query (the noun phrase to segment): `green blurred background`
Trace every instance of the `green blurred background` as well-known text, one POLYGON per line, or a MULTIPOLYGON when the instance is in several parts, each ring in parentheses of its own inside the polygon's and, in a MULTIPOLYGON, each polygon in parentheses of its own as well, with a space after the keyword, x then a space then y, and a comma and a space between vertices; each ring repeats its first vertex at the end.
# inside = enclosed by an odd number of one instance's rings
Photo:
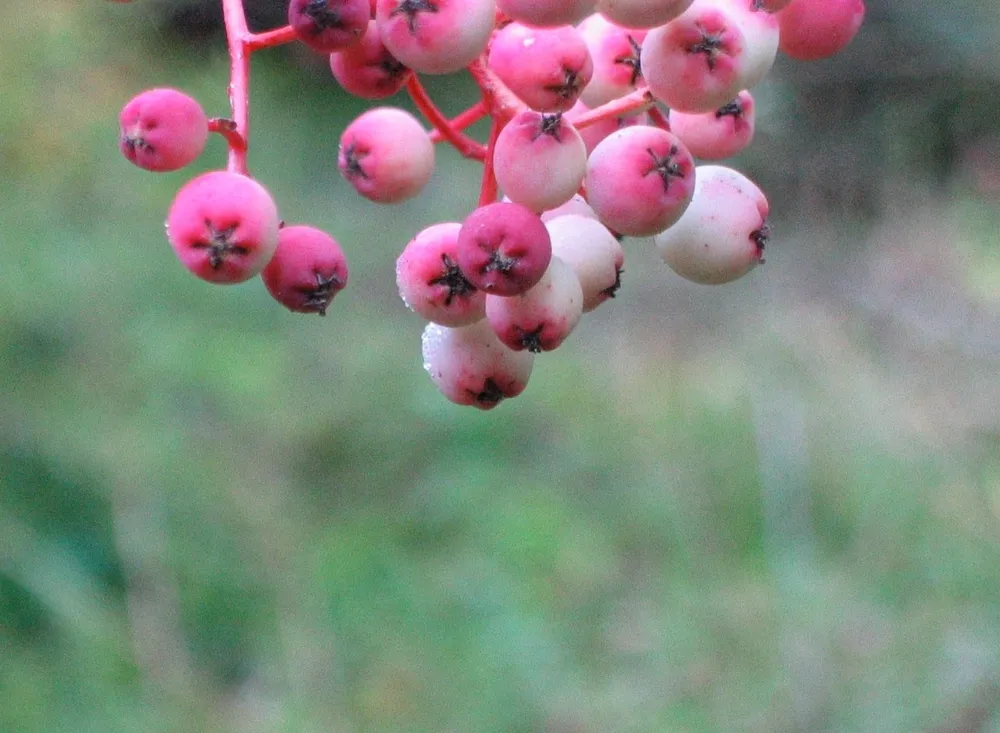
MULTIPOLYGON (((338 134, 363 105, 342 95, 320 58, 291 47, 260 53, 253 66, 251 169, 272 191, 287 222, 321 225, 336 235, 351 258, 351 282, 324 319, 290 314, 271 301, 259 281, 229 288, 202 284, 179 267, 161 231, 169 200, 192 171, 153 175, 131 167, 116 150, 116 113, 130 96, 151 85, 174 85, 198 97, 211 115, 226 115, 226 61, 216 2, 0 2, 6 27, 0 58, 0 732, 406 732, 1000 731, 1000 8, 993 2, 918 3, 870 0, 867 26, 843 56, 811 65, 783 61, 759 90, 758 138, 736 165, 756 178, 771 196, 775 230, 766 265, 729 287, 698 287, 673 276, 646 240, 628 240, 623 289, 617 299, 588 317, 560 351, 539 357, 525 395, 488 413, 453 406, 439 395, 421 368, 419 323, 394 293, 393 261, 411 234, 429 223, 462 217, 474 203, 479 169, 444 149, 428 192, 414 202, 384 209, 355 197, 334 168, 338 134)), ((463 78, 427 82, 450 113, 473 99, 463 78)), ((257 30, 280 24, 283 2, 248 3, 257 30)), ((212 139, 198 169, 223 166, 223 141, 212 139)))

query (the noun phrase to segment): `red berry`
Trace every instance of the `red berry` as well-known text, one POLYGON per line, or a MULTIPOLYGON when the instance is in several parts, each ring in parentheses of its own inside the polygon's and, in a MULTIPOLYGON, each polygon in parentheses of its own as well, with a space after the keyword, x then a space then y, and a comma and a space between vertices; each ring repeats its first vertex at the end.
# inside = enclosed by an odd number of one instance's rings
POLYGON ((511 296, 525 292, 541 279, 551 259, 551 242, 549 234, 539 216, 523 206, 513 203, 499 202, 477 208, 464 221, 458 235, 457 259, 461 271, 475 287, 489 294, 511 296))
POLYGON ((368 0, 290 0, 288 7, 288 22, 300 40, 321 53, 327 53, 352 46, 360 41, 368 28, 370 17, 370 5, 368 0))
POLYGON ((325 232, 310 226, 299 225, 282 227, 278 233, 278 242, 276 251, 261 273, 261 278, 272 297, 293 312, 326 314, 326 310, 336 294, 346 286, 348 278, 348 267, 346 258, 338 242, 325 232))
POLYGON ((189 164, 199 156, 204 148, 208 137, 208 120, 200 104, 193 98, 175 89, 169 88, 157 88, 142 92, 127 103, 120 112, 120 149, 127 159, 139 167, 152 171, 160 172, 177 170, 189 164))
POLYGON ((243 282, 258 274, 274 253, 277 245, 279 221, 276 206, 265 188, 247 176, 227 171, 213 171, 192 179, 181 188, 170 207, 166 223, 167 236, 182 264, 199 278, 215 283, 228 284, 243 282))

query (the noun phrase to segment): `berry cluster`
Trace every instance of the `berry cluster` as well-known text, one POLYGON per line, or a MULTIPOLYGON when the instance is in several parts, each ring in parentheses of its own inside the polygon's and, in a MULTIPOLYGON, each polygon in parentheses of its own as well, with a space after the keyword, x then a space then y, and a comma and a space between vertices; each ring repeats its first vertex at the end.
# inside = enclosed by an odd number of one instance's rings
POLYGON ((452 402, 488 409, 525 390, 536 354, 558 348, 585 314, 614 296, 621 283, 624 236, 652 237, 663 259, 677 274, 694 282, 718 285, 739 278, 761 262, 769 233, 767 197, 738 171, 715 163, 743 151, 754 135, 753 87, 768 74, 779 51, 796 60, 816 60, 835 54, 853 40, 865 13, 864 0, 289 0, 287 26, 263 33, 249 33, 241 0, 222 0, 231 62, 232 117, 209 119, 196 100, 170 87, 145 91, 126 104, 120 115, 122 153, 135 165, 153 171, 175 171, 199 157, 210 131, 225 136, 230 151, 227 167, 195 177, 180 189, 167 215, 167 237, 183 266, 212 283, 238 283, 260 275, 270 295, 292 311, 323 314, 349 277, 345 255, 332 236, 307 225, 284 226, 271 195, 247 170, 249 58, 257 50, 296 40, 329 57, 331 73, 347 92, 380 101, 405 89, 432 128, 430 133, 412 113, 378 105, 351 122, 340 137, 337 167, 362 197, 390 205, 417 196, 434 172, 436 142, 446 142, 484 167, 478 204, 462 222, 440 222, 417 232, 398 257, 395 279, 405 304, 428 321, 422 337, 424 365, 440 391, 452 402), (481 98, 452 120, 443 116, 420 82, 419 74, 450 74, 464 69, 476 80, 481 98), (489 116, 492 128, 485 144, 467 135, 467 128, 489 116))

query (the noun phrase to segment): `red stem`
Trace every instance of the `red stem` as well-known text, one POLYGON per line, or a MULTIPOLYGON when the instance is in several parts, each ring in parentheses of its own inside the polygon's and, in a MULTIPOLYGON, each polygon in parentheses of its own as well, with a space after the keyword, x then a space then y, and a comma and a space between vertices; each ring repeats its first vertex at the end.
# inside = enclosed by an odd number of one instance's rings
POLYGON ((479 202, 480 207, 497 201, 498 189, 493 164, 495 143, 502 129, 506 123, 494 117, 492 121, 483 169, 479 202))
MULTIPOLYGON (((451 119, 449 123, 451 128, 457 131, 463 131, 487 115, 487 111, 484 103, 480 100, 462 112, 451 119)), ((437 143, 445 139, 436 128, 430 132, 431 141, 437 143)))
POLYGON ((230 149, 234 149, 245 151, 247 146, 247 141, 237 130, 236 124, 233 120, 226 118, 211 118, 209 121, 209 131, 220 134, 225 138, 230 149))
POLYGON ((467 69, 481 91, 483 101, 490 115, 501 120, 505 123, 519 112, 527 108, 487 66, 484 54, 468 65, 467 69))
POLYGON ((648 111, 650 115, 654 115, 655 101, 648 89, 642 88, 622 97, 590 110, 572 121, 573 126, 579 129, 609 118, 626 116, 648 111))
POLYGON ((248 95, 250 64, 249 34, 242 0, 222 0, 224 19, 230 63, 229 99, 232 111, 232 120, 235 126, 235 133, 242 137, 244 144, 240 147, 230 146, 227 169, 232 172, 248 175, 247 160, 247 144, 249 140, 249 104, 248 95))
POLYGON ((266 32, 248 34, 246 41, 246 47, 248 54, 258 50, 288 43, 298 40, 298 36, 290 25, 286 25, 266 32))
POLYGON ((651 122, 656 126, 667 131, 671 131, 671 127, 668 119, 661 109, 654 107, 650 107, 647 111, 651 122))
POLYGON ((406 89, 418 109, 440 134, 442 138, 454 146, 463 157, 484 160, 486 151, 483 145, 464 135, 452 126, 450 122, 437 107, 421 83, 417 75, 413 73, 407 82, 406 89))

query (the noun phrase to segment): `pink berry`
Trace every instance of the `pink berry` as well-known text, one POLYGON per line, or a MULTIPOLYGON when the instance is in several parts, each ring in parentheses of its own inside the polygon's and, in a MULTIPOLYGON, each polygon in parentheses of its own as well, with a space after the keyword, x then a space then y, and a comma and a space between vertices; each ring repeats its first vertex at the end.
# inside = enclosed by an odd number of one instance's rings
POLYGON ((538 27, 553 27, 577 23, 588 15, 594 12, 594 0, 496 0, 497 9, 510 19, 526 24, 538 27))
POLYGON ((597 216, 584 197, 579 194, 575 194, 570 200, 559 206, 542 212, 540 216, 542 222, 547 223, 553 219, 568 215, 576 215, 583 216, 597 220, 597 216))
POLYGON ((351 46, 359 42, 367 29, 370 18, 370 7, 369 0, 290 0, 288 7, 288 22, 300 40, 318 52, 328 53, 351 46))
POLYGON ((616 24, 624 27, 639 28, 650 28, 665 24, 685 11, 691 4, 693 0, 597 0, 596 9, 603 15, 616 24))
POLYGON ((585 175, 587 160, 586 148, 580 135, 560 114, 542 114, 529 109, 519 113, 503 128, 495 143, 493 164, 498 184, 509 199, 538 212, 555 207, 567 201, 579 190, 585 175))
POLYGON ((762 191, 751 181, 737 171, 716 164, 698 167, 696 190, 690 205, 678 222, 654 238, 662 257, 675 272, 685 278, 700 284, 722 284, 741 277, 763 261, 764 249, 770 230, 768 224, 769 205, 762 191))
POLYGON ((692 112, 715 110, 733 98, 745 85, 742 76, 748 53, 747 42, 735 13, 726 4, 703 0, 696 0, 684 14, 667 24, 653 29, 646 35, 641 60, 641 69, 652 93, 671 108, 692 112))
POLYGON ((544 29, 513 22, 505 26, 495 34, 490 46, 488 61, 490 68, 528 106, 539 112, 563 112, 571 108, 592 76, 593 66, 587 46, 579 32, 570 25, 544 29))
POLYGON ((582 287, 583 299, 583 312, 589 312, 616 294, 620 286, 620 279, 624 258, 624 252, 618 239, 603 225, 597 220, 582 215, 564 215, 546 223, 552 241, 553 257, 558 257, 573 269, 582 287))
POLYGON ((432 225, 422 230, 407 245, 397 260, 396 277, 400 295, 407 306, 429 321, 452 327, 467 325, 485 317, 485 293, 477 289, 464 275, 458 265, 458 236, 462 224, 449 222, 432 225))
POLYGON ((791 58, 806 61, 827 58, 836 54, 851 42, 861 27, 866 10, 864 0, 794 0, 777 14, 780 31, 779 49, 791 58))
POLYGON ((693 159, 683 144, 675 135, 662 129, 648 126, 634 126, 614 132, 595 148, 588 161, 586 183, 588 201, 602 222, 617 233, 635 236, 650 236, 670 226, 679 218, 690 201, 694 189, 695 169, 693 159))
POLYGON ((493 409, 505 398, 515 397, 523 392, 531 375, 534 357, 529 351, 514 352, 502 344, 484 319, 466 326, 453 328, 431 323, 425 327, 422 337, 422 351, 425 370, 445 397, 456 404, 473 406, 485 410, 493 409))
POLYGON ((170 208, 166 223, 167 236, 177 256, 185 267, 200 278, 213 283, 227 284, 243 282, 258 274, 272 257, 277 247, 279 222, 276 206, 265 188, 247 176, 227 171, 213 171, 201 175, 189 181, 180 189, 170 208))
POLYGON ((193 98, 175 89, 169 88, 155 88, 141 93, 129 101, 122 109, 120 115, 120 149, 126 158, 140 168, 158 172, 177 170, 193 162, 203 151, 208 137, 208 120, 200 104, 193 98))
POLYGON ((486 299, 486 318, 494 332, 503 344, 516 351, 525 350, 534 353, 553 350, 562 344, 578 323, 582 314, 584 298, 581 284, 573 268, 554 255, 542 279, 525 292, 511 297, 488 295, 486 299))
POLYGON ((381 40, 375 26, 375 20, 370 20, 367 31, 359 43, 330 54, 330 65, 332 74, 345 90, 356 96, 366 99, 383 99, 397 93, 406 83, 413 72, 392 56, 381 40))
POLYGON ((493 0, 378 0, 376 20, 382 41, 394 56, 416 72, 431 74, 449 74, 460 70, 478 57, 486 48, 494 27, 495 6, 493 0))
POLYGON ((772 68, 777 54, 779 42, 779 25, 777 16, 771 13, 761 11, 757 6, 757 0, 715 0, 729 6, 734 12, 734 16, 742 31, 747 45, 740 74, 743 88, 753 87, 764 79, 772 68))
POLYGON ((739 153, 747 147, 753 138, 755 126, 754 101, 749 92, 744 90, 733 100, 715 111, 703 113, 685 113, 671 109, 669 118, 672 132, 682 141, 694 157, 706 160, 719 160, 731 157, 739 153))
POLYGON ((551 259, 551 243, 549 235, 539 216, 524 206, 514 203, 498 202, 477 208, 465 219, 459 232, 457 257, 460 269, 474 286, 488 294, 513 296, 526 291, 541 279, 551 259))
POLYGON ((428 182, 433 172, 435 159, 434 147, 427 133, 416 118, 406 111, 391 107, 378 107, 365 112, 348 125, 341 136, 338 160, 339 170, 362 196, 379 203, 397 203, 416 196, 428 182))
POLYGON ((260 274, 268 291, 273 298, 293 312, 326 314, 326 310, 336 294, 346 286, 348 278, 348 267, 345 255, 337 241, 325 232, 310 226, 298 225, 279 228, 277 250, 260 274))
POLYGON ((589 49, 593 65, 593 71, 590 83, 583 89, 580 100, 589 107, 594 108, 621 97, 637 88, 642 79, 640 57, 643 42, 647 34, 646 30, 625 28, 614 24, 602 15, 595 13, 584 20, 577 28, 589 49))

